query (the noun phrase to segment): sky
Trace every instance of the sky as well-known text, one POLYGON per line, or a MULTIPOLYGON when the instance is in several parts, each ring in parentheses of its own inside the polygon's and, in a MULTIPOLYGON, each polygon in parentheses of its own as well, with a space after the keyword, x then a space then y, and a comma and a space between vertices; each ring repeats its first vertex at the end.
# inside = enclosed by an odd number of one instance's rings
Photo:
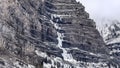
POLYGON ((96 21, 103 19, 115 20, 119 20, 120 22, 120 0, 76 0, 81 2, 79 3, 81 3, 85 6, 85 10, 90 14, 90 17, 96 21))

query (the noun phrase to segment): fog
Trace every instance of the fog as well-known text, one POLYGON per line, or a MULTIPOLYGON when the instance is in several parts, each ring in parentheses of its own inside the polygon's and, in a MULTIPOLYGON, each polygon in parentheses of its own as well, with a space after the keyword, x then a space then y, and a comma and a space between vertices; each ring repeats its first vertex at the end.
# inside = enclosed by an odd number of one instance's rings
MULTIPOLYGON (((96 21, 105 19, 114 20, 119 20, 120 18, 120 0, 76 0, 78 1, 84 5, 85 6, 85 10, 90 14, 90 17, 96 21)), ((99 24, 98 21, 97 24, 99 24)))

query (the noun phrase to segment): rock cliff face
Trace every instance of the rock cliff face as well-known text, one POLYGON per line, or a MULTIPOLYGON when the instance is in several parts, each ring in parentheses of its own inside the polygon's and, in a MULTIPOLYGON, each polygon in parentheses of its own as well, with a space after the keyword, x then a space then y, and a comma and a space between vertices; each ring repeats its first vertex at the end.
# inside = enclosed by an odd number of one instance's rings
POLYGON ((0 67, 3 68, 55 68, 97 68, 95 67, 102 68, 111 68, 111 67, 115 68, 119 68, 119 62, 118 58, 112 57, 109 54, 109 49, 106 48, 103 40, 99 33, 96 29, 95 23, 93 20, 89 19, 89 15, 85 12, 84 7, 81 3, 79 3, 74 0, 0 0, 0 52, 0 67))

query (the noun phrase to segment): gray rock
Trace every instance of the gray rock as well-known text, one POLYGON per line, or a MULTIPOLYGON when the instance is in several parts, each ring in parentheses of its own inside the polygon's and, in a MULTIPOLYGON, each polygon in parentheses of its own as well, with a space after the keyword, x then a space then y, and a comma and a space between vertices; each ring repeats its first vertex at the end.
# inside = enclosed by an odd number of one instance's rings
MULTIPOLYGON (((29 65, 32 65, 37 68, 42 67, 44 63, 53 63, 52 60, 54 61, 54 64, 59 68, 64 66, 64 64, 70 65, 71 67, 75 68, 73 64, 69 62, 64 60, 62 55, 63 51, 63 50, 58 47, 57 45, 59 41, 57 38, 58 37, 57 32, 63 33, 64 35, 63 48, 66 48, 68 53, 72 54, 74 59, 84 63, 79 63, 82 67, 86 67, 87 66, 85 63, 99 63, 101 59, 105 63, 109 62, 109 65, 113 65, 115 66, 119 65, 119 61, 116 61, 118 59, 113 59, 114 61, 111 61, 111 59, 108 53, 109 51, 106 47, 104 42, 98 31, 96 30, 96 26, 94 21, 90 19, 89 18, 89 14, 84 10, 84 6, 80 3, 78 3, 74 0, 6 0, 2 1, 2 0, 0 2, 0 53, 0 58, 4 59, 4 61, 0 61, 0 64, 4 65, 0 67, 5 67, 5 64, 7 64, 6 67, 9 68, 17 67, 28 68, 29 65), (61 28, 62 29, 55 29, 54 25, 50 22, 52 21, 57 23, 61 28), (55 17, 52 19, 52 15, 60 15, 57 17, 53 16, 55 17), (60 58, 59 61, 57 59, 55 62, 55 58, 60 58), (39 53, 35 52, 39 50, 39 53), (10 58, 9 59, 9 60, 6 59, 10 58)), ((51 67, 55 68, 55 66, 51 67)))

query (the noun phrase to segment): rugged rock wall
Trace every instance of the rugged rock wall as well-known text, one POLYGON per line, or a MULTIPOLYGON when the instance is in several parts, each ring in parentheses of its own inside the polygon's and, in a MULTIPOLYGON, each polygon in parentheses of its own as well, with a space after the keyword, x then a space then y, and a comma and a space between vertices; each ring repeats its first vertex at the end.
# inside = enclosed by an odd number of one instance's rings
POLYGON ((93 67, 91 68, 100 67, 98 68, 105 67, 117 67, 119 64, 117 60, 117 58, 110 58, 109 53, 108 55, 109 50, 105 47, 105 43, 103 42, 102 38, 99 34, 99 33, 96 29, 94 21, 90 19, 88 13, 85 12, 84 7, 81 3, 78 3, 74 0, 0 0, 0 52, 0 67, 7 68, 11 68, 15 67, 15 68, 19 67, 26 68, 35 68, 33 67, 40 68, 38 67, 51 68, 53 67, 58 68, 67 68, 71 67, 75 68, 79 68, 83 67, 84 68, 88 68, 93 67), (66 61, 65 58, 69 59, 68 60, 72 58, 74 60, 70 61, 66 61), (68 56, 72 56, 68 58, 68 56))

